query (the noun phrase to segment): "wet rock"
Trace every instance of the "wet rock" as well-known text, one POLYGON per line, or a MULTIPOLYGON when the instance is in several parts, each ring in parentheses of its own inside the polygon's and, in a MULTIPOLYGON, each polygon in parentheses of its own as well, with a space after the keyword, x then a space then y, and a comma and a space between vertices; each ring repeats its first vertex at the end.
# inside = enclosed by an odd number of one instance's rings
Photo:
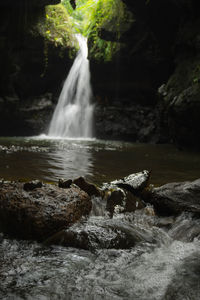
POLYGON ((105 197, 107 201, 106 208, 109 212, 111 217, 113 216, 116 206, 119 208, 120 205, 121 211, 124 211, 125 203, 125 195, 124 191, 120 189, 115 189, 117 190, 110 190, 105 193, 105 197))
POLYGON ((133 193, 136 194, 144 189, 147 185, 149 180, 150 174, 150 172, 146 170, 143 171, 138 173, 132 174, 119 180, 116 180, 110 183, 133 193))
POLYGON ((194 218, 191 214, 187 213, 183 213, 183 214, 177 217, 175 222, 173 226, 169 232, 169 235, 175 240, 179 240, 186 243, 195 241, 193 240, 196 239, 200 239, 200 219, 196 218, 194 218))
POLYGON ((72 180, 71 179, 67 180, 63 179, 59 179, 58 186, 61 188, 70 188, 71 184, 72 184, 72 180))
POLYGON ((15 182, 2 182, 0 188, 0 230, 15 237, 26 239, 35 239, 39 241, 42 241, 54 233, 69 226, 80 219, 83 216, 89 214, 92 206, 91 199, 85 192, 74 186, 68 189, 61 189, 56 186, 48 184, 43 184, 42 187, 38 187, 31 190, 24 190, 24 186, 23 183, 15 182))
POLYGON ((146 170, 130 175, 121 179, 113 181, 103 186, 104 198, 107 202, 106 208, 109 212, 111 217, 112 217, 114 213, 127 212, 132 212, 137 209, 141 209, 145 206, 143 202, 140 197, 141 193, 147 185, 150 177, 150 172, 146 170))
MULTIPOLYGON (((94 112, 95 116, 95 125, 96 135, 98 138, 109 139, 146 142, 154 142, 158 141, 157 137, 156 126, 156 110, 150 107, 146 107, 146 105, 136 104, 135 102, 125 99, 121 95, 121 101, 112 103, 112 97, 108 98, 103 96, 99 98, 97 95, 95 110, 94 112), (122 108, 122 103, 123 101, 123 111, 122 108)), ((144 96, 144 99, 150 98, 149 94, 148 97, 144 96)), ((152 96, 151 98, 156 98, 152 96)), ((140 103, 142 101, 140 98, 140 103)))
POLYGON ((74 247, 93 251, 97 249, 128 249, 132 247, 137 243, 142 241, 153 242, 153 237, 149 233, 149 232, 134 226, 131 224, 115 219, 106 219, 104 220, 98 220, 93 222, 91 219, 89 223, 81 224, 79 223, 75 224, 70 228, 59 232, 54 235, 44 242, 47 244, 56 244, 69 247, 74 247))
POLYGON ((77 185, 78 187, 84 191, 90 196, 100 196, 101 194, 99 189, 93 184, 87 182, 83 177, 79 177, 79 178, 74 179, 73 183, 77 185))
POLYGON ((107 199, 107 203, 106 208, 109 212, 111 217, 112 217, 114 213, 125 212, 132 212, 136 210, 136 209, 140 209, 144 208, 144 204, 142 202, 138 197, 134 195, 130 192, 119 188, 116 189, 107 191, 106 195, 107 199))
POLYGON ((25 191, 31 191, 37 188, 41 188, 42 186, 42 182, 39 181, 39 180, 36 180, 32 181, 24 183, 23 187, 25 191))
POLYGON ((167 216, 168 215, 176 215, 180 214, 185 211, 194 213, 200 217, 200 179, 196 180, 191 182, 186 182, 170 183, 157 188, 152 188, 152 190, 146 191, 143 195, 143 199, 147 202, 153 204, 155 209, 158 214, 167 216))

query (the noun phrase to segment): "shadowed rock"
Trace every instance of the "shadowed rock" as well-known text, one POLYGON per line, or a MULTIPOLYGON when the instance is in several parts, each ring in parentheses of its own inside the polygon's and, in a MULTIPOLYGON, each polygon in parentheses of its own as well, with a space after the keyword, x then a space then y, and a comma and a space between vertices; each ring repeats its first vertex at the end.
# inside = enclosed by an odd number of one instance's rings
POLYGON ((83 177, 79 177, 75 179, 74 179, 73 183, 77 185, 78 187, 84 191, 90 196, 100 196, 101 194, 99 189, 93 184, 86 182, 84 178, 83 177))
POLYGON ((116 219, 106 219, 104 220, 97 220, 97 222, 91 222, 80 224, 81 223, 74 224, 71 228, 62 230, 51 237, 45 241, 45 245, 51 244, 55 244, 70 247, 74 247, 93 251, 97 249, 128 249, 134 246, 141 241, 154 242, 152 235, 147 230, 143 229, 142 230, 138 227, 127 222, 122 222, 116 219))
POLYGON ((144 189, 148 184, 149 179, 150 175, 150 171, 144 170, 144 171, 132 174, 121 179, 113 181, 103 186, 104 192, 104 198, 108 202, 106 207, 109 212, 112 218, 114 212, 118 213, 121 212, 132 212, 138 209, 142 209, 145 205, 141 199, 140 195, 144 189))
POLYGON ((72 184, 72 180, 71 179, 67 180, 63 179, 59 179, 58 186, 61 188, 70 188, 71 184, 72 184))
POLYGON ((69 226, 80 219, 84 215, 89 215, 92 205, 90 198, 85 192, 74 186, 68 189, 61 189, 57 186, 46 184, 39 188, 39 187, 28 191, 23 189, 23 183, 13 182, 0 182, 0 230, 15 237, 26 239, 35 239, 39 241, 42 241, 54 233, 69 226))
POLYGON ((134 195, 130 192, 125 190, 125 191, 119 188, 107 192, 107 203, 106 208, 109 212, 111 217, 112 217, 114 212, 116 213, 123 212, 133 212, 137 209, 141 209, 144 208, 144 204, 142 202, 138 197, 134 195))
POLYGON ((35 181, 26 182, 23 187, 25 191, 31 191, 37 188, 41 188, 42 186, 42 182, 41 182, 38 180, 33 180, 35 181))
POLYGON ((153 189, 144 193, 143 197, 145 201, 151 203, 155 208, 158 214, 163 215, 177 215, 185 211, 194 213, 200 217, 200 179, 196 180, 191 182, 187 182, 169 183, 160 187, 153 189))

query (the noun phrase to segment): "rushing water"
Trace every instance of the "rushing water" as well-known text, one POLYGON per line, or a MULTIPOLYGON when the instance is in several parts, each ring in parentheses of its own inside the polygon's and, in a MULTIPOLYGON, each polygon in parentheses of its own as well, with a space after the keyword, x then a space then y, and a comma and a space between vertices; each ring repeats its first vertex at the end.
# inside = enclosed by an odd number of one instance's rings
MULTIPOLYGON (((135 246, 128 249, 99 249, 92 251, 57 246, 45 247, 40 244, 24 241, 10 240, 2 235, 0 243, 0 299, 63 299, 72 300, 76 299, 95 300, 125 299, 152 300, 198 300, 200 296, 200 242, 199 237, 191 239, 184 224, 186 219, 184 215, 177 219, 171 230, 165 230, 157 226, 155 217, 147 217, 143 212, 115 217, 113 223, 119 224, 123 223, 131 235, 132 230, 137 231, 143 231, 144 239, 135 246), (177 238, 173 237, 174 231, 178 225, 182 225, 182 231, 177 238)), ((87 226, 93 230, 95 224, 101 224, 102 216, 89 217, 87 226)), ((190 226, 200 226, 199 222, 190 219, 190 226)), ((101 239, 109 240, 107 236, 101 239)))
MULTIPOLYGON (((51 299, 116 300, 196 300, 200 299, 200 221, 185 213, 177 218, 159 218, 149 214, 144 210, 126 214, 116 215, 110 220, 105 211, 105 206, 101 199, 93 198, 93 211, 89 218, 73 226, 72 230, 79 232, 88 232, 91 250, 76 249, 71 247, 47 246, 29 241, 12 240, 0 233, 0 299, 18 300, 25 299, 38 299, 47 300, 51 299), (128 247, 112 246, 112 241, 119 238, 127 242, 128 247), (131 242, 136 240, 135 246, 131 242)), ((200 154, 180 151, 169 145, 148 145, 92 140, 56 140, 37 138, 0 138, 0 175, 6 179, 33 179, 38 178, 45 181, 56 181, 60 178, 74 178, 80 175, 85 175, 89 180, 99 184, 145 169, 152 169, 152 183, 161 184, 171 181, 193 180, 200 177, 200 154)))
POLYGON ((88 55, 87 40, 86 38, 80 35, 76 35, 80 48, 76 58, 68 75, 61 93, 54 113, 51 121, 48 135, 52 137, 68 137, 81 138, 92 137, 92 129, 93 109, 93 105, 91 104, 92 92, 90 84, 90 77, 89 62, 87 58, 88 55))

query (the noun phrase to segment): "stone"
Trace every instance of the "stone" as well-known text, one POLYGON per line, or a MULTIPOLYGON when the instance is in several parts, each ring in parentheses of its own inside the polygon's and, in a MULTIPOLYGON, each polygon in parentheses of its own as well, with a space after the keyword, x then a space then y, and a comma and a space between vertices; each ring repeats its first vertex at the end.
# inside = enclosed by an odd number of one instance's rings
POLYGON ((89 183, 82 177, 79 177, 73 180, 74 185, 75 184, 81 189, 86 192, 89 196, 101 196, 101 193, 99 189, 93 184, 89 183))
POLYGON ((144 189, 148 184, 149 179, 150 175, 150 172, 146 170, 143 171, 138 173, 135 173, 123 178, 123 179, 113 181, 113 182, 110 183, 113 184, 119 187, 136 194, 144 189))
POLYGON ((114 213, 127 212, 133 212, 137 209, 141 209, 144 208, 144 204, 142 202, 138 197, 134 195, 129 191, 124 190, 119 188, 118 188, 114 190, 108 190, 106 194, 105 195, 107 199, 107 203, 106 208, 109 212, 112 218, 114 213))
POLYGON ((24 184, 19 182, 3 182, 2 180, 0 187, 0 230, 3 232, 15 237, 23 239, 34 239, 38 241, 43 241, 53 234, 59 231, 63 228, 67 228, 80 219, 90 213, 92 206, 91 200, 87 193, 86 193, 75 186, 67 189, 63 189, 51 184, 42 184, 42 187, 35 188, 32 190, 24 190, 24 184))
POLYGON ((39 181, 39 180, 36 180, 32 181, 24 183, 23 187, 25 191, 31 191, 37 188, 41 188, 42 186, 42 182, 39 181))
POLYGON ((78 223, 67 229, 62 230, 51 237, 45 241, 46 245, 52 244, 61 245, 67 247, 73 247, 93 251, 97 249, 128 249, 135 246, 138 242, 144 241, 153 242, 153 237, 150 235, 148 230, 142 229, 127 222, 123 223, 123 222, 117 219, 106 219, 104 220, 98 220, 98 223, 91 222, 88 219, 88 223, 78 223))
POLYGON ((70 188, 71 184, 72 184, 72 180, 70 179, 67 180, 63 179, 59 179, 58 186, 61 188, 70 188))
POLYGON ((114 213, 127 212, 133 212, 137 209, 141 209, 145 207, 145 206, 140 196, 143 190, 147 187, 149 180, 150 172, 146 170, 132 174, 121 179, 110 182, 111 183, 104 184, 102 194, 104 193, 104 199, 107 203, 106 208, 109 212, 111 218, 114 213))
POLYGON ((196 179, 198 180, 193 181, 169 183, 157 188, 153 188, 144 192, 142 197, 144 201, 149 203, 153 205, 156 211, 160 215, 166 216, 173 215, 178 215, 184 212, 190 212, 200 216, 200 179, 196 179))

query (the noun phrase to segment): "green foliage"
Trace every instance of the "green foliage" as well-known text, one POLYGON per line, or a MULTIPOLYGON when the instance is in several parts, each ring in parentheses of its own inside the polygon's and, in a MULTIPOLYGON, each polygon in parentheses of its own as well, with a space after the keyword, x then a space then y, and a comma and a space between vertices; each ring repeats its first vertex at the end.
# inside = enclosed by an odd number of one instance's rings
MULTIPOLYGON (((71 5, 69 0, 62 0, 61 4, 57 5, 51 5, 46 7, 46 13, 45 22, 38 24, 39 30, 44 36, 46 41, 53 43, 57 46, 60 46, 73 49, 77 51, 78 45, 74 35, 76 33, 80 33, 88 38, 89 42, 89 56, 99 60, 103 60, 107 61, 111 60, 114 54, 119 50, 121 45, 119 41, 121 34, 127 30, 132 22, 132 16, 128 11, 122 0, 76 0, 76 9, 74 10, 71 5), (115 38, 115 42, 104 40, 102 35, 98 34, 103 31, 105 33, 111 33, 115 38)), ((48 49, 44 51, 47 53, 48 49)))
POLYGON ((71 16, 73 21, 73 25, 76 32, 80 33, 85 36, 87 36, 90 42, 91 48, 89 49, 90 55, 96 59, 105 60, 111 60, 114 53, 118 51, 120 47, 120 43, 116 42, 112 42, 104 40, 99 37, 99 31, 103 29, 107 32, 115 33, 116 39, 120 39, 120 35, 127 30, 132 22, 132 15, 129 13, 124 4, 121 0, 76 0, 76 4, 77 6, 76 10, 73 10, 70 3, 70 0, 63 0, 62 2, 71 16))
MULTIPOLYGON (((73 23, 70 16, 65 7, 61 4, 57 5, 52 5, 46 6, 45 11, 45 19, 40 21, 37 25, 33 33, 39 32, 44 38, 44 70, 40 77, 44 77, 45 74, 48 67, 48 49, 49 43, 53 43, 57 47, 61 46, 61 50, 65 48, 69 48, 69 55, 70 57, 74 56, 78 49, 78 45, 77 41, 74 36, 74 32, 73 23)), ((62 55, 62 51, 60 51, 60 55, 62 55)))
POLYGON ((55 43, 56 46, 60 46, 58 45, 69 47, 73 47, 77 44, 73 33, 73 24, 69 15, 67 11, 63 5, 59 4, 60 5, 51 5, 46 7, 46 15, 45 30, 44 34, 47 39, 48 40, 55 43))

